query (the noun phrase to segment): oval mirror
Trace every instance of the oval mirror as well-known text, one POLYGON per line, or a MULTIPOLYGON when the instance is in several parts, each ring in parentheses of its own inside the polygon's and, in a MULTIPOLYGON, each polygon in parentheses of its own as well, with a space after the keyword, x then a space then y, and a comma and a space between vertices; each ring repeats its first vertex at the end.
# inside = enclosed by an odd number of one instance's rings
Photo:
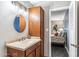
POLYGON ((26 26, 26 22, 24 17, 21 15, 17 16, 16 15, 14 22, 14 27, 17 32, 23 32, 26 26))

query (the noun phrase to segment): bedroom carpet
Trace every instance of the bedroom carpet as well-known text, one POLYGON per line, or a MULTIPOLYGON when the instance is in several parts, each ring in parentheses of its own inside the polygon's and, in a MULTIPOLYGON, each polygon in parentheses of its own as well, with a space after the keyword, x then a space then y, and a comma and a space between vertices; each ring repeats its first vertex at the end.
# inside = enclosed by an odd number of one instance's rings
POLYGON ((51 47, 52 57, 68 57, 68 55, 66 49, 65 50, 64 46, 60 45, 53 45, 52 43, 51 47))

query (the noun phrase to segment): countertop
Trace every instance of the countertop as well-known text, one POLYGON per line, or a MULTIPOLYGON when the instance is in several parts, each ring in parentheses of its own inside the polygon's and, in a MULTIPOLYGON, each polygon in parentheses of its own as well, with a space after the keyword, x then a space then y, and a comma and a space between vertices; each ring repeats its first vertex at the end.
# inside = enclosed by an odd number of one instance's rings
POLYGON ((22 41, 18 41, 10 43, 7 43, 6 46, 12 48, 17 49, 23 51, 24 51, 35 44, 41 41, 41 39, 39 38, 32 38, 30 39, 26 39, 22 41))

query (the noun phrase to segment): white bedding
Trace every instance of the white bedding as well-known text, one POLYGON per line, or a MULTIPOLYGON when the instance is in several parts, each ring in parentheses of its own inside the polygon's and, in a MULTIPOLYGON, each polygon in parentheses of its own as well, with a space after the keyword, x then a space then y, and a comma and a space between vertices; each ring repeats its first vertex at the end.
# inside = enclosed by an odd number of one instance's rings
POLYGON ((60 36, 56 37, 58 36, 52 36, 51 38, 51 42, 54 43, 58 43, 63 44, 65 41, 64 37, 58 37, 60 36))

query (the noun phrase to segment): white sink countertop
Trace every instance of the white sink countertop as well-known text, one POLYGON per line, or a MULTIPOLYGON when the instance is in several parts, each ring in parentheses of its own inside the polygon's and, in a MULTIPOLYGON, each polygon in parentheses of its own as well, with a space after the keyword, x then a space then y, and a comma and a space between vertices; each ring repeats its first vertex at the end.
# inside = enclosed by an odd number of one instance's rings
POLYGON ((6 46, 12 48, 17 49, 23 51, 24 51, 35 44, 41 41, 41 39, 39 38, 32 38, 30 39, 26 39, 22 41, 18 41, 11 43, 7 43, 6 46))

